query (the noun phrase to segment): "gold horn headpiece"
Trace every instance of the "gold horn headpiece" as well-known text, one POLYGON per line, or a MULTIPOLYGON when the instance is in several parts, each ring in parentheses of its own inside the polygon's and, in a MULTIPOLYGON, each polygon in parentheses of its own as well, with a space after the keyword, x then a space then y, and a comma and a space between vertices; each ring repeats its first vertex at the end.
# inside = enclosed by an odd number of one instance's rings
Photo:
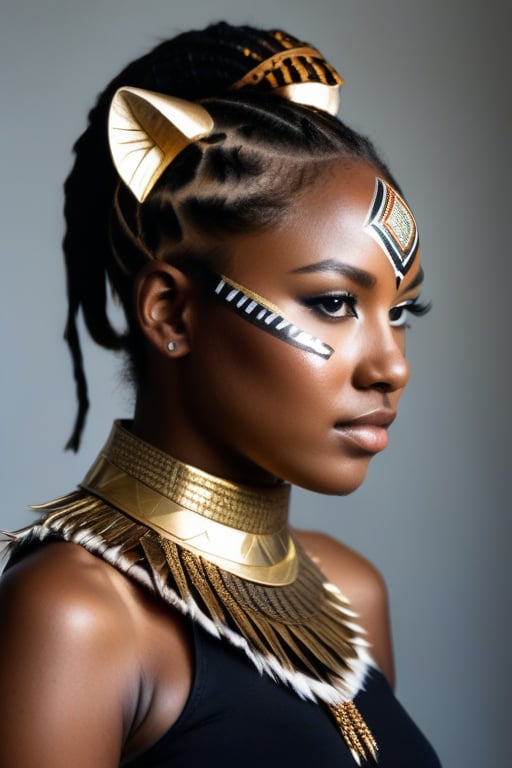
MULTIPOLYGON (((119 175, 142 204, 164 171, 186 146, 209 135, 213 130, 214 122, 207 110, 200 104, 163 94, 132 87, 122 87, 114 95, 109 114, 108 127, 109 142, 113 161, 119 175)), ((271 90, 287 100, 336 114, 339 104, 339 89, 344 80, 316 49, 306 46, 287 48, 260 62, 243 77, 230 87, 234 90, 251 87, 271 90)), ((245 55, 258 58, 248 49, 245 55)))
POLYGON ((214 125, 213 120, 205 108, 198 104, 174 97, 136 88, 124 87, 115 92, 109 115, 108 130, 110 147, 114 164, 120 176, 140 202, 144 201, 163 172, 186 146, 201 138, 208 136, 214 125))

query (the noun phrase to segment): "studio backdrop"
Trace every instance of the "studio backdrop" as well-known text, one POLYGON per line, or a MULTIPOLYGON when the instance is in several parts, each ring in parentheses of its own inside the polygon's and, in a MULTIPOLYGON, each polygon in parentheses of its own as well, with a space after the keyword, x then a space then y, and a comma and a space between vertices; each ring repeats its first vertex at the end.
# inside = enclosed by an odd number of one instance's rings
POLYGON ((1 485, 0 528, 13 529, 32 519, 28 506, 70 491, 81 479, 107 435, 112 419, 131 414, 132 393, 123 378, 122 362, 86 342, 84 351, 92 404, 81 451, 77 456, 63 451, 74 417, 75 405, 71 366, 62 337, 66 311, 65 286, 60 244, 63 233, 62 183, 70 168, 72 144, 85 127, 86 113, 105 84, 123 65, 165 37, 218 20, 285 28, 301 39, 314 42, 345 78, 339 115, 349 124, 370 136, 402 186, 418 221, 426 277, 424 297, 433 303, 433 311, 408 331, 408 352, 413 374, 386 452, 373 461, 365 486, 348 498, 324 497, 297 490, 293 494, 293 520, 296 526, 324 530, 354 547, 379 566, 389 586, 396 655, 399 698, 431 739, 446 768, 488 768, 509 765, 508 732, 509 606, 510 500, 505 494, 505 460, 509 449, 510 316, 510 63, 504 2, 443 0, 415 3, 405 0, 258 0, 191 0, 185 3, 168 0, 3 0, 0 14, 1 182, 1 485))

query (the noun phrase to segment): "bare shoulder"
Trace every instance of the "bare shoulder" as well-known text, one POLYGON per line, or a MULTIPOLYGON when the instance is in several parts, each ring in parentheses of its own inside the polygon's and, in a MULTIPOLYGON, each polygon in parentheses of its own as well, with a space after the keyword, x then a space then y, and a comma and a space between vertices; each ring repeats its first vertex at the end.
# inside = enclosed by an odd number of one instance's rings
POLYGON ((382 575, 371 562, 345 544, 323 533, 310 531, 299 531, 294 531, 301 545, 307 553, 319 566, 328 579, 337 586, 355 605, 379 603, 386 593, 386 587, 382 575))
POLYGON ((120 747, 129 716, 125 704, 133 698, 129 688, 137 685, 138 675, 134 672, 132 640, 133 613, 130 609, 129 582, 107 565, 74 544, 54 543, 40 548, 7 570, 0 582, 0 677, 2 681, 2 700, 0 704, 0 736, 6 768, 16 765, 33 766, 96 765, 101 768, 118 764, 120 747), (53 737, 59 745, 58 751, 42 749, 53 737), (28 731, 32 739, 23 738, 28 731))
POLYGON ((106 563, 95 557, 78 545, 60 542, 40 547, 7 570, 0 582, 0 609, 17 625, 29 624, 33 631, 47 631, 51 629, 57 640, 69 632, 76 640, 80 637, 90 640, 98 640, 97 634, 105 636, 107 632, 117 632, 122 636, 131 618, 130 598, 133 588, 125 578, 106 563))
POLYGON ((381 573, 370 561, 343 543, 325 534, 315 531, 294 531, 300 544, 309 556, 313 559, 329 581, 339 588, 342 593, 348 598, 353 608, 359 617, 359 622, 367 634, 367 638, 371 644, 371 654, 392 685, 394 684, 394 671, 387 588, 381 573))

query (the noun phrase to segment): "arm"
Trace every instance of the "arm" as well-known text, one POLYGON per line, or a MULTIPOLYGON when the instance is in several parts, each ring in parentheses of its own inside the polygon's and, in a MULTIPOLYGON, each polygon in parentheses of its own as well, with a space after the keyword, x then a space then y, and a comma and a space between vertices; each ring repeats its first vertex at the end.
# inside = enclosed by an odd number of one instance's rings
POLYGON ((108 574, 75 545, 55 544, 41 549, 7 572, 0 585, 0 673, 1 687, 0 710, 0 762, 3 768, 92 768, 112 768, 118 765, 125 732, 130 719, 129 702, 136 699, 134 692, 137 682, 130 650, 129 618, 108 582, 108 574))
POLYGON ((299 542, 312 559, 316 561, 328 580, 338 587, 343 594, 349 599, 354 610, 359 616, 359 623, 367 633, 366 638, 371 644, 370 652, 375 661, 392 686, 394 686, 394 667, 388 601, 386 585, 379 571, 368 561, 345 545, 323 534, 310 532, 295 531, 299 542))

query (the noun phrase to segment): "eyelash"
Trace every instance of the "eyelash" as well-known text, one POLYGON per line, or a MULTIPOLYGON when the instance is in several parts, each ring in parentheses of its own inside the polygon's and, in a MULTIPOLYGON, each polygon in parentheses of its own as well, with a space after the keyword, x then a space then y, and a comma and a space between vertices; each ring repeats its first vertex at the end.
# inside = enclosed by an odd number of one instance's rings
POLYGON ((313 311, 330 320, 337 320, 352 317, 357 318, 358 316, 356 309, 357 298, 353 294, 346 292, 334 292, 310 298, 304 300, 304 304, 313 311), (328 310, 326 306, 329 302, 338 302, 336 308, 332 310, 328 310), (342 311, 347 312, 343 314, 335 314, 342 311))
POLYGON ((390 323, 393 327, 409 327, 406 321, 406 313, 409 313, 415 316, 424 316, 430 309, 432 305, 428 302, 420 302, 418 297, 406 301, 392 308, 389 313, 390 323), (399 311, 400 313, 398 317, 394 319, 393 317, 393 313, 399 311))
MULTIPOLYGON (((336 292, 338 293, 326 294, 303 300, 305 305, 315 312, 330 320, 337 320, 350 317, 358 318, 358 314, 356 309, 357 301, 357 297, 350 293, 346 292, 336 292), (337 302, 337 307, 333 310, 328 310, 326 305, 330 302, 337 302)), ((407 326, 406 319, 406 314, 409 313, 415 316, 422 316, 430 310, 431 306, 429 302, 420 302, 418 297, 406 301, 392 308, 389 313, 390 318, 390 322, 393 327, 400 327, 407 326), (399 312, 399 316, 393 319, 393 313, 399 312)))

